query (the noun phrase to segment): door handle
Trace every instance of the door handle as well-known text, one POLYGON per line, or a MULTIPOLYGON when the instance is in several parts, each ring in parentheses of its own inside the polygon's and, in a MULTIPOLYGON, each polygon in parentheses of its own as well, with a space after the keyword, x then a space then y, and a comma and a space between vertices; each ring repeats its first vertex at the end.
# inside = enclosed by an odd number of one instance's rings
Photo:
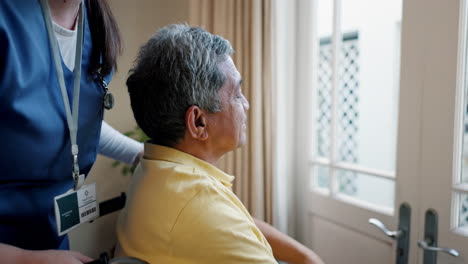
POLYGON ((386 235, 391 238, 395 240, 403 235, 403 230, 391 231, 379 220, 374 218, 371 218, 367 221, 371 224, 375 226, 380 230, 386 235))
POLYGON ((411 217, 411 209, 408 203, 401 203, 399 210, 399 222, 397 231, 390 231, 379 219, 371 218, 367 221, 371 224, 375 226, 380 230, 386 235, 396 241, 396 264, 408 264, 409 248, 409 240, 411 217))
POLYGON ((424 250, 433 251, 437 252, 437 251, 446 253, 451 255, 455 257, 457 257, 459 256, 459 252, 458 251, 454 249, 437 247, 430 246, 429 247, 428 242, 421 240, 418 241, 418 246, 424 250))
POLYGON ((438 235, 438 217, 437 212, 433 209, 428 209, 425 214, 424 239, 419 241, 418 242, 418 246, 424 250, 423 255, 423 264, 437 264, 437 252, 443 252, 451 255, 455 257, 459 256, 459 252, 454 249, 437 247, 438 235))

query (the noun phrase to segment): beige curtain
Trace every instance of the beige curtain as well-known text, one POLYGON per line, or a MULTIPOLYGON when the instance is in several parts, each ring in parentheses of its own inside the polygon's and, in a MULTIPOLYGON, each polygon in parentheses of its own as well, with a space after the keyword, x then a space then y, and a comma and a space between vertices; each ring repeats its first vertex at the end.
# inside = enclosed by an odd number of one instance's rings
POLYGON ((271 45, 271 0, 190 0, 190 24, 203 27, 210 32, 220 35, 229 40, 235 50, 233 59, 243 79, 243 91, 250 104, 248 115, 247 140, 246 145, 226 155, 219 161, 218 166, 226 172, 236 176, 234 184, 234 191, 254 217, 255 216, 272 224, 272 208, 273 166, 272 162, 274 149, 273 138, 274 117, 273 112, 274 93, 272 88, 271 45))

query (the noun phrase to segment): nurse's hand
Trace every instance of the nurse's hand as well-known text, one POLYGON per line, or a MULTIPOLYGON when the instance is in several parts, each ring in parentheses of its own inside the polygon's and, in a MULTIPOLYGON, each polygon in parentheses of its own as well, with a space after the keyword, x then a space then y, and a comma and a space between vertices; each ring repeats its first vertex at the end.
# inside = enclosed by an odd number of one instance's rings
POLYGON ((27 263, 50 264, 56 263, 59 264, 81 264, 89 262, 94 260, 77 252, 61 250, 46 250, 44 251, 29 251, 30 256, 32 261, 27 263))
POLYGON ((86 263, 92 261, 92 259, 81 254, 77 252, 60 250, 42 250, 40 251, 26 250, 6 244, 0 243, 0 263, 19 264, 81 264, 86 263))

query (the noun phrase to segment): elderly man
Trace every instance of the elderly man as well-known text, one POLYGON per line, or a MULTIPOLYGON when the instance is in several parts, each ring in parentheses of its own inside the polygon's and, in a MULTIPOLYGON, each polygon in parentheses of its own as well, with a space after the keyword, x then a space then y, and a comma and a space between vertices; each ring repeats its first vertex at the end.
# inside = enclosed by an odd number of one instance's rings
POLYGON ((302 245, 263 222, 252 218, 241 202, 232 191, 231 185, 234 178, 213 166, 224 154, 235 149, 246 141, 246 115, 249 105, 241 90, 242 79, 230 56, 234 52, 228 41, 204 30, 183 25, 171 25, 160 30, 141 48, 137 61, 127 81, 133 111, 137 123, 151 139, 146 143, 144 156, 132 179, 127 206, 121 213, 117 227, 118 242, 116 255, 127 255, 137 257, 152 263, 276 263, 275 257, 293 263, 322 263, 319 257, 302 245))

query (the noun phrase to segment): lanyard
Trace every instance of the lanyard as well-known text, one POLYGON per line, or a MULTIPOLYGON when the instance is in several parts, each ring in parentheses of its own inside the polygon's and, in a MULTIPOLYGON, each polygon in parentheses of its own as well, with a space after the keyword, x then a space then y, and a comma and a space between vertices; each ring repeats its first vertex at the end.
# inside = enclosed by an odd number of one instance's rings
POLYGON ((74 77, 74 81, 73 100, 72 104, 73 108, 71 111, 63 73, 62 65, 59 54, 58 45, 53 30, 50 11, 48 4, 48 0, 40 0, 48 33, 48 36, 54 59, 58 79, 64 105, 70 135, 71 147, 71 153, 73 157, 73 165, 72 174, 74 182, 74 186, 75 190, 80 188, 82 183, 79 180, 80 176, 78 160, 78 147, 77 142, 78 122, 79 100, 80 90, 81 68, 83 33, 84 13, 83 3, 81 3, 79 13, 78 28, 75 58, 74 77))

